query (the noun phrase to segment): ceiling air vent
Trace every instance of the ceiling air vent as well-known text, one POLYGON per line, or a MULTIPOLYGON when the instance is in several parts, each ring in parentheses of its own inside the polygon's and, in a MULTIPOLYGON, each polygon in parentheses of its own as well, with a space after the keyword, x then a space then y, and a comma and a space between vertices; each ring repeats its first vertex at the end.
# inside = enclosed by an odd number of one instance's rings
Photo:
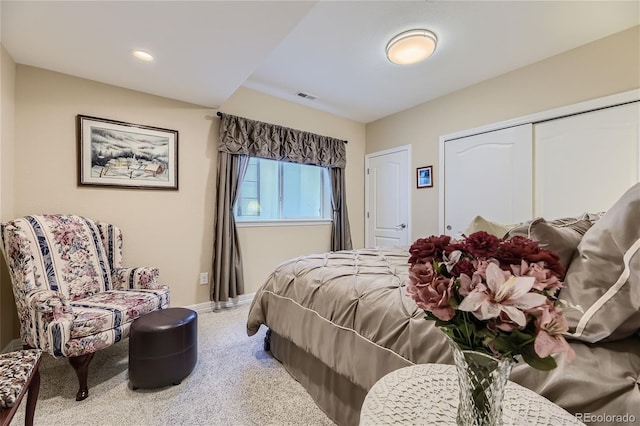
POLYGON ((313 100, 317 99, 317 97, 311 94, 302 92, 298 92, 297 95, 298 96, 306 99, 313 100))

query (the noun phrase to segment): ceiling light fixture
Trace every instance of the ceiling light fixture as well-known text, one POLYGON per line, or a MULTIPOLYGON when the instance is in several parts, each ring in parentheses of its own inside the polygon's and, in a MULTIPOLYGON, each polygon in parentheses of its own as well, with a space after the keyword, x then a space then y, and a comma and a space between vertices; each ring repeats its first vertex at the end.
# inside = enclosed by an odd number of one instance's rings
POLYGON ((140 60, 147 62, 153 61, 154 57, 150 54, 147 52, 140 50, 134 50, 132 53, 133 56, 140 60))
POLYGON ((433 32, 422 29, 416 29, 403 32, 393 37, 386 47, 387 58, 393 63, 403 65, 414 64, 423 61, 433 54, 436 48, 437 42, 437 37, 433 32))

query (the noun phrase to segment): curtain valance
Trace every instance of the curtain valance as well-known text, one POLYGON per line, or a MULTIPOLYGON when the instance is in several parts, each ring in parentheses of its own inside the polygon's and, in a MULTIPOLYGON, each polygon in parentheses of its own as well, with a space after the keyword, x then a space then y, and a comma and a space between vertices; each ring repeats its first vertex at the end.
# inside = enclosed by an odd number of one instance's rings
POLYGON ((221 118, 219 143, 218 150, 233 155, 242 155, 333 168, 346 168, 346 158, 345 141, 298 130, 227 114, 217 113, 221 118))

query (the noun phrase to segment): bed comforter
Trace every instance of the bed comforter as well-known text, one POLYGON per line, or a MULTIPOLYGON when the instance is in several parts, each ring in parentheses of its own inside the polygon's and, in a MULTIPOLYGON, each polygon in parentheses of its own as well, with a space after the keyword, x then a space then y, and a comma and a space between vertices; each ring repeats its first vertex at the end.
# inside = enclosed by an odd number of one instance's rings
MULTIPOLYGON (((376 248, 318 254, 294 258, 279 265, 256 294, 249 313, 247 331, 249 335, 254 335, 263 324, 365 390, 370 389, 377 380, 395 369, 418 363, 454 363, 444 336, 430 321, 425 321, 424 314, 405 293, 405 283, 408 279, 408 252, 400 248, 376 248)), ((640 367, 640 339, 635 336, 624 340, 601 344, 570 342, 578 357, 570 364, 560 363, 558 368, 550 372, 537 371, 524 364, 515 366, 511 379, 553 401, 570 412, 606 415, 632 415, 640 421, 640 392, 638 378, 640 367)))

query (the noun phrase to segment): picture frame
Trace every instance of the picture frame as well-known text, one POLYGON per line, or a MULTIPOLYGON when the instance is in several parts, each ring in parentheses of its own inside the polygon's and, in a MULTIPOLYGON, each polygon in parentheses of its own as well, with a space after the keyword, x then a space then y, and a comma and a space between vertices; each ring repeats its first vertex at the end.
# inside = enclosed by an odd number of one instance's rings
POLYGON ((178 190, 178 131, 83 115, 77 115, 78 155, 78 186, 100 186, 125 188, 178 190))
POLYGON ((416 176, 417 188, 424 188, 433 187, 433 167, 431 164, 430 166, 418 167, 416 171, 416 176))

